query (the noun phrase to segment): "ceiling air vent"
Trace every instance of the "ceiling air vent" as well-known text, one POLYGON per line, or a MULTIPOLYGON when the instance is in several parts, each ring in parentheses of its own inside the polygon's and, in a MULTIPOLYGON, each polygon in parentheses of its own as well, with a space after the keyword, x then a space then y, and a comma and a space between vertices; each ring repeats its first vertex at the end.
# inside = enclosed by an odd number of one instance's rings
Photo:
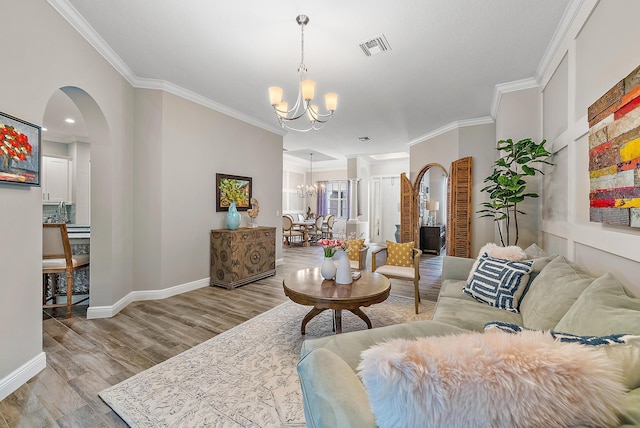
POLYGON ((366 56, 370 56, 379 54, 391 50, 391 48, 385 36, 381 35, 359 45, 362 50, 366 56))

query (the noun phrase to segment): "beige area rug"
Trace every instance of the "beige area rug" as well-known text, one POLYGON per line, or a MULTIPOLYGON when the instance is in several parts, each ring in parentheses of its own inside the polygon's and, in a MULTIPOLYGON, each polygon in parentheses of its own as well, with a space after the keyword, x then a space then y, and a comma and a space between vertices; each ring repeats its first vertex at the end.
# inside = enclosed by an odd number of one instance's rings
MULTIPOLYGON (((303 339, 332 335, 331 311, 323 312, 308 324, 306 337, 300 334, 301 320, 310 308, 288 301, 240 325, 101 392, 100 397, 132 427, 301 427, 305 425, 301 393, 296 368, 303 339)), ((419 316, 414 314, 413 299, 391 295, 385 302, 363 309, 371 319, 374 328, 414 320, 431 318, 435 303, 422 300, 419 316)), ((343 311, 343 332, 367 329, 365 323, 353 314, 343 311)))

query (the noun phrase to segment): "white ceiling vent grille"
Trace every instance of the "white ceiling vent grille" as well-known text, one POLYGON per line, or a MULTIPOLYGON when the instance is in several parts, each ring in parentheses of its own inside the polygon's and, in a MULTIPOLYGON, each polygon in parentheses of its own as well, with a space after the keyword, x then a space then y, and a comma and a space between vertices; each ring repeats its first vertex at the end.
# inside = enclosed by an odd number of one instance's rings
POLYGON ((381 35, 359 45, 362 50, 366 56, 370 56, 379 54, 391 50, 391 48, 385 36, 381 35))

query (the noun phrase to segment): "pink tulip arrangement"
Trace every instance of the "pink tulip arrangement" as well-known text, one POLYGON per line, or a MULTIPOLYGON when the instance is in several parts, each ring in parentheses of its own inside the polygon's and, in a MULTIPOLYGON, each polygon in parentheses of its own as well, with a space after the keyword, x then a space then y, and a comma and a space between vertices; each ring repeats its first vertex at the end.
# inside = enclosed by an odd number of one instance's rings
POLYGON ((337 239, 322 239, 317 242, 319 243, 323 248, 325 258, 329 258, 333 257, 336 251, 340 249, 344 249, 344 241, 337 239))

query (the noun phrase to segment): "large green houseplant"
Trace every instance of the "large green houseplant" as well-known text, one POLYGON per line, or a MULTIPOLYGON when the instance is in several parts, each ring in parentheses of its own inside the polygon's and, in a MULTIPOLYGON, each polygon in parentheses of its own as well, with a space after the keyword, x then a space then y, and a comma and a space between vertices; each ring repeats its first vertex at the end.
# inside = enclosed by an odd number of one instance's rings
POLYGON ((538 194, 534 192, 527 192, 527 183, 525 178, 534 176, 538 173, 545 174, 538 167, 545 164, 553 165, 547 160, 551 154, 544 147, 546 140, 537 143, 528 138, 514 143, 511 139, 498 141, 497 148, 502 155, 493 163, 493 172, 483 181, 488 184, 480 191, 489 193, 489 201, 480 205, 485 208, 477 212, 483 217, 492 217, 496 223, 502 246, 517 245, 519 237, 518 214, 527 214, 519 209, 518 205, 528 198, 538 198, 538 194), (511 231, 512 227, 515 233, 515 241, 511 244, 511 231))

